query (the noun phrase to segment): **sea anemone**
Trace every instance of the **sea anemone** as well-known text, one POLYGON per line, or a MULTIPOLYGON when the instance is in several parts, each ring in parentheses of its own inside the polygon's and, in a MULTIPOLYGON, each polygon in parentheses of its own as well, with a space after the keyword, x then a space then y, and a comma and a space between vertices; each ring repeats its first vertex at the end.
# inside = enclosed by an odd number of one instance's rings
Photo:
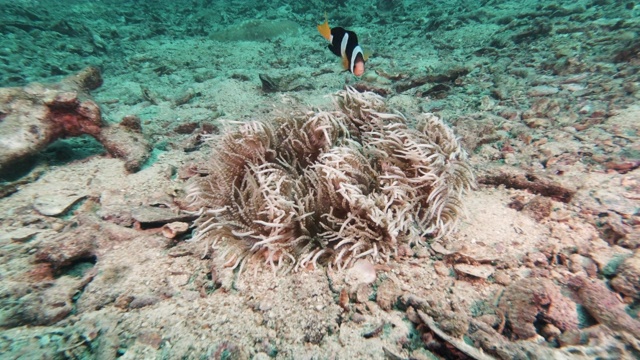
POLYGON ((434 115, 422 113, 410 128, 404 115, 390 112, 382 97, 370 92, 360 93, 350 87, 333 96, 337 111, 302 114, 267 121, 245 123, 235 130, 215 138, 214 153, 209 162, 197 166, 201 176, 194 178, 188 186, 187 197, 193 208, 198 209, 194 239, 206 239, 212 244, 215 256, 234 268, 253 258, 262 259, 275 269, 289 263, 297 269, 326 264, 340 268, 351 266, 358 259, 364 258, 374 262, 386 262, 395 254, 399 245, 421 243, 424 237, 438 238, 455 229, 462 207, 462 197, 475 181, 464 151, 450 128, 434 115))

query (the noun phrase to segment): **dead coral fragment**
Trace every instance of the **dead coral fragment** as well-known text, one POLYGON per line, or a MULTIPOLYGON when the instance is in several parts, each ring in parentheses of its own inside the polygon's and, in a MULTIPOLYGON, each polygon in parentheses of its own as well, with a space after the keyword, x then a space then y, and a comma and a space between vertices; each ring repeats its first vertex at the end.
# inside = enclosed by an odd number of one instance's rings
POLYGON ((109 126, 103 122, 98 104, 90 97, 89 92, 99 87, 102 83, 102 78, 98 68, 88 67, 77 74, 67 77, 55 84, 45 84, 33 83, 21 88, 0 88, 0 162, 0 172, 11 171, 11 167, 29 157, 36 154, 57 139, 87 134, 97 139, 111 155, 124 159, 126 169, 133 172, 139 170, 149 154, 147 144, 142 134, 117 126, 109 126))
POLYGON ((553 199, 567 203, 570 202, 576 190, 567 188, 550 180, 532 173, 514 173, 502 169, 498 169, 478 178, 479 183, 494 186, 503 185, 508 188, 521 189, 527 190, 533 193, 553 198, 553 199))
POLYGON ((577 293, 583 305, 592 316, 600 323, 605 325, 614 331, 627 332, 640 339, 640 322, 630 316, 625 310, 625 304, 621 302, 614 292, 610 291, 602 281, 588 279, 581 276, 576 276, 570 280, 570 285, 577 293))
POLYGON ((501 299, 499 306, 506 314, 512 332, 515 338, 522 339, 529 339, 537 334, 534 322, 541 321, 547 324, 551 324, 563 331, 578 329, 578 317, 575 303, 562 295, 559 288, 549 279, 526 278, 515 282, 506 289, 501 299))
POLYGON ((441 236, 453 230, 460 212, 462 193, 472 185, 473 177, 465 154, 451 130, 437 117, 427 114, 420 117, 415 128, 409 128, 403 115, 389 113, 382 98, 372 93, 359 93, 349 88, 338 93, 335 98, 339 111, 302 115, 265 122, 248 123, 218 139, 216 151, 210 162, 201 166, 199 171, 204 175, 193 180, 188 190, 188 198, 194 208, 200 209, 195 238, 212 240, 218 256, 224 258, 229 266, 237 266, 249 255, 261 256, 275 268, 287 261, 299 268, 320 263, 331 263, 340 267, 349 266, 361 257, 375 261, 387 260, 396 253, 398 245, 416 242, 424 235, 441 236))

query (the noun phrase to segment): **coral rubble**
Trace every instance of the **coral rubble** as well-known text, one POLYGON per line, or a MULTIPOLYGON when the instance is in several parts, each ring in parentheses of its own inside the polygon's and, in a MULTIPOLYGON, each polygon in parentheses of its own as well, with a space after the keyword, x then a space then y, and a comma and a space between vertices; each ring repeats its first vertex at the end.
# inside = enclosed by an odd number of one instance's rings
POLYGON ((536 324, 551 324, 561 331, 578 330, 578 317, 575 304, 561 294, 560 289, 550 280, 542 278, 526 278, 513 283, 506 289, 499 306, 506 315, 511 332, 516 339, 527 339, 537 335, 536 324))
POLYGON ((228 266, 237 266, 252 255, 261 257, 275 268, 287 262, 301 268, 320 263, 329 263, 340 268, 350 266, 356 259, 365 257, 375 261, 386 261, 395 254, 399 245, 419 243, 422 236, 440 237, 453 230, 461 210, 463 192, 472 186, 474 179, 464 151, 451 130, 438 118, 429 114, 421 115, 412 127, 403 115, 390 112, 382 98, 372 93, 362 93, 348 87, 334 97, 338 111, 312 113, 277 119, 271 122, 250 122, 222 136, 210 161, 199 168, 201 175, 191 182, 187 193, 192 207, 198 211, 196 239, 206 239, 212 242, 218 258, 224 259, 228 266))
POLYGON ((21 88, 0 88, 0 132, 3 136, 0 140, 0 171, 10 170, 9 167, 17 162, 37 153, 56 140, 65 137, 72 137, 88 134, 101 142, 109 153, 125 160, 127 170, 132 171, 138 170, 148 155, 146 142, 141 133, 130 131, 120 126, 107 126, 102 120, 101 112, 97 103, 91 99, 89 92, 99 87, 102 83, 102 78, 98 68, 89 67, 74 75, 70 76, 55 84, 45 84, 33 83, 21 88))

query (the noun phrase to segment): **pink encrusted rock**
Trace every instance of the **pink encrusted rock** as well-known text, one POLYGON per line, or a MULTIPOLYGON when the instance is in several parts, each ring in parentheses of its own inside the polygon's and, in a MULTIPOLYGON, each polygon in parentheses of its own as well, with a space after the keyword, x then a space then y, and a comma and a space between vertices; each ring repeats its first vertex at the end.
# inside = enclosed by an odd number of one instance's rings
POLYGON ((591 315, 600 323, 615 331, 621 331, 631 333, 635 338, 640 338, 640 322, 631 317, 625 310, 625 305, 614 292, 610 291, 602 281, 593 279, 589 279, 583 276, 576 276, 570 280, 570 285, 577 293, 583 305, 591 315))
POLYGON ((392 309, 401 293, 401 292, 397 284, 391 279, 388 278, 383 280, 377 289, 376 296, 376 301, 379 306, 383 309, 388 311, 392 309))
POLYGON ((499 307, 505 313, 514 338, 521 339, 528 339, 538 334, 534 322, 541 321, 547 324, 551 324, 562 331, 578 329, 578 318, 576 308, 576 304, 561 294, 559 287, 550 280, 543 278, 526 278, 515 282, 506 289, 500 301, 499 307))
POLYGON ((55 269, 59 269, 66 266, 72 265, 73 263, 83 259, 89 259, 95 257, 95 253, 97 246, 97 240, 99 232, 87 226, 82 226, 75 229, 45 240, 38 244, 38 248, 35 253, 35 260, 39 263, 48 263, 55 269))
POLYGON ((135 171, 139 169, 148 155, 148 145, 141 133, 130 130, 122 126, 109 126, 103 122, 99 105, 90 97, 89 92, 99 87, 102 83, 102 78, 98 68, 88 67, 77 74, 70 76, 55 84, 47 84, 33 83, 21 88, 0 88, 0 162, 0 172, 8 170, 10 166, 37 153, 53 142, 61 138, 78 136, 86 134, 96 138, 112 156, 124 159, 127 171, 135 171))

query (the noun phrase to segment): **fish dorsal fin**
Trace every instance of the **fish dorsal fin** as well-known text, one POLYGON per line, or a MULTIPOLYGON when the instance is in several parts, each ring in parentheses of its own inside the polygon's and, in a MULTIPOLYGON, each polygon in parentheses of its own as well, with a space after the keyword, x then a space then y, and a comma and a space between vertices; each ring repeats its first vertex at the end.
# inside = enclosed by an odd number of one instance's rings
POLYGON ((325 13, 325 22, 322 24, 317 25, 317 28, 319 32, 323 37, 329 41, 331 41, 331 30, 328 23, 328 18, 326 12, 325 13))

